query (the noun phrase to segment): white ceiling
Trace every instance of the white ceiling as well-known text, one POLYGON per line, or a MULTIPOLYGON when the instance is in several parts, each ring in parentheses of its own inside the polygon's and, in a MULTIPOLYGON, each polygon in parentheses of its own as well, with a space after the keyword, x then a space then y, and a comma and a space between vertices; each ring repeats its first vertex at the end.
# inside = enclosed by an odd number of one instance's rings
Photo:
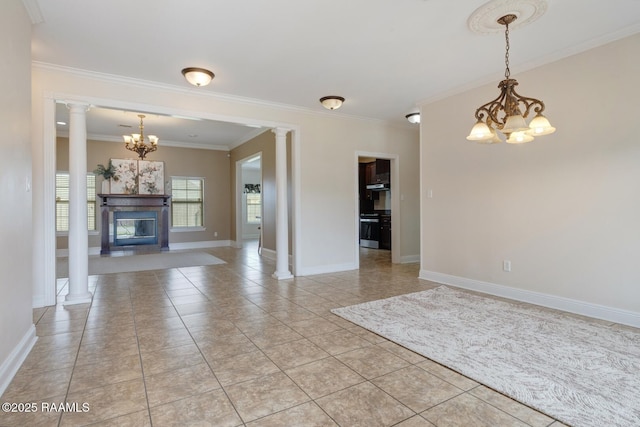
MULTIPOLYGON (((325 111, 317 100, 324 95, 339 95, 346 98, 343 108, 332 113, 378 119, 403 124, 405 114, 415 110, 416 103, 438 99, 484 83, 500 81, 504 73, 504 34, 479 35, 468 29, 467 20, 486 0, 120 0, 98 1, 74 0, 23 0, 36 20, 39 11, 43 22, 33 25, 33 61, 184 87, 189 86, 179 70, 192 66, 208 68, 217 75, 211 84, 197 90, 288 105, 314 111, 325 111)), ((534 22, 511 31, 511 72, 515 78, 523 71, 640 31, 640 0, 548 0, 547 12, 534 22)), ((216 122, 179 120, 164 127, 159 116, 149 115, 144 124, 163 141, 197 142, 189 134, 207 135, 199 141, 218 146, 232 146, 257 129, 230 124, 220 130, 224 135, 218 137, 216 122)), ((89 134, 117 136, 124 132, 116 126, 126 118, 127 124, 137 127, 136 113, 100 112, 100 116, 87 125, 89 134)), ((469 125, 473 124, 473 111, 468 111, 469 125)), ((517 1, 499 0, 508 7, 517 1)), ((521 82, 522 92, 526 95, 526 82, 521 82)))

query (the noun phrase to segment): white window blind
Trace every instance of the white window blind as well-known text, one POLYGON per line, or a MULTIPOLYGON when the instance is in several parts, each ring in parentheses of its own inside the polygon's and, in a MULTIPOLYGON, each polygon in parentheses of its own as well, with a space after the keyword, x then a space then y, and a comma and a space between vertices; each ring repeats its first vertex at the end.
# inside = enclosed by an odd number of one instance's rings
POLYGON ((176 228, 183 227, 203 227, 203 193, 204 179, 200 178, 172 177, 171 180, 172 197, 171 202, 171 219, 172 227, 176 228))
POLYGON ((245 193, 246 199, 246 210, 247 216, 246 220, 248 224, 261 224, 261 193, 245 193))
MULTIPOLYGON (((56 173, 56 232, 67 232, 69 229, 69 173, 56 173)), ((88 226, 88 230, 92 231, 96 230, 96 176, 92 174, 87 174, 87 204, 88 226)))

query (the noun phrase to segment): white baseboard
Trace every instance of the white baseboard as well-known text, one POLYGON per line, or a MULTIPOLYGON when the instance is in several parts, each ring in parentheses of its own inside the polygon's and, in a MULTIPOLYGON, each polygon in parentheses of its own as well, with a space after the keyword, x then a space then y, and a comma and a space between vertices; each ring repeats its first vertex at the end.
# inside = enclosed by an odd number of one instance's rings
POLYGON ((402 264, 411 263, 415 263, 420 262, 420 255, 418 254, 414 255, 409 255, 401 256, 400 259, 400 263, 402 264))
MULTIPOLYGON (((215 241, 198 241, 192 242, 170 243, 170 250, 202 249, 204 248, 223 247, 231 246, 235 243, 230 240, 217 240, 215 241)), ((88 247, 88 255, 100 255, 101 247, 88 247)), ((68 249, 56 249, 56 257, 68 257, 68 249)))
POLYGON ((420 269, 419 278, 422 279, 502 297, 568 312, 640 328, 640 313, 586 302, 558 296, 514 288, 502 285, 435 272, 420 269))
POLYGON ((321 274, 332 273, 355 270, 358 269, 354 263, 344 263, 346 264, 323 265, 312 267, 308 267, 300 268, 296 275, 299 276, 307 276, 321 274))
POLYGON ((32 324, 27 332, 23 337, 15 348, 11 352, 7 358, 0 366, 0 395, 2 395, 25 360, 37 340, 35 325, 32 324))
POLYGON ((197 241, 193 242, 171 243, 169 244, 170 250, 200 249, 208 248, 221 247, 225 247, 232 246, 232 240, 217 240, 215 241, 197 241))
MULTIPOLYGON (((274 250, 269 249, 265 248, 261 248, 261 255, 268 259, 273 260, 277 260, 277 252, 274 250)), ((292 255, 289 255, 288 260, 289 265, 291 266, 292 264, 292 255)))
MULTIPOLYGON (((67 249, 56 249, 56 257, 68 257, 69 255, 69 250, 67 249)), ((89 247, 88 250, 88 255, 100 255, 101 247, 89 247)))
POLYGON ((268 249, 263 247, 262 249, 261 247, 261 255, 268 259, 275 260, 277 259, 276 251, 274 250, 268 249))

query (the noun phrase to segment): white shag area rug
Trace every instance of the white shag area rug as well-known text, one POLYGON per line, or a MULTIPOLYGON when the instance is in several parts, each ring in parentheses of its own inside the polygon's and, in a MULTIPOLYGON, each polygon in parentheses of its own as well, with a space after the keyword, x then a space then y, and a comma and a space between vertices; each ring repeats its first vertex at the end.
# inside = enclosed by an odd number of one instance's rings
MULTIPOLYGON (((203 252, 163 252, 158 253, 134 255, 102 257, 100 256, 89 256, 89 262, 88 269, 90 275, 142 271, 200 266, 222 264, 226 262, 210 254, 203 252)), ((59 279, 68 277, 68 258, 57 258, 57 266, 56 275, 59 279)))
POLYGON ((331 310, 336 314, 445 366, 572 426, 640 426, 640 331, 629 328, 615 328, 534 306, 495 300, 441 286, 434 289, 331 310))

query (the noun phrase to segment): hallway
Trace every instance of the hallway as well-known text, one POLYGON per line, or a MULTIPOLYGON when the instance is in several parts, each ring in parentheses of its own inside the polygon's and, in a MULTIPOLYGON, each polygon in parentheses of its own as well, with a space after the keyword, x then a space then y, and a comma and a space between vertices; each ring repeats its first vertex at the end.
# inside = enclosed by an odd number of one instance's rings
MULTIPOLYGON (((396 425, 409 426, 466 425, 561 426, 548 417, 515 402, 429 360, 329 313, 332 308, 428 289, 432 284, 418 279, 418 264, 391 264, 389 251, 361 249, 361 270, 304 277, 279 282, 270 277, 276 262, 259 257, 254 242, 239 250, 228 247, 207 250, 227 263, 219 265, 91 276, 90 289, 94 294, 92 305, 62 306, 33 310, 39 340, 2 398, 2 402, 35 402, 36 413, 0 413, 0 426, 75 426, 79 425, 122 426, 211 425, 215 426, 396 425), (75 412, 42 412, 42 402, 65 403, 77 403, 75 412)), ((59 302, 64 299, 65 281, 60 280, 59 302)))

